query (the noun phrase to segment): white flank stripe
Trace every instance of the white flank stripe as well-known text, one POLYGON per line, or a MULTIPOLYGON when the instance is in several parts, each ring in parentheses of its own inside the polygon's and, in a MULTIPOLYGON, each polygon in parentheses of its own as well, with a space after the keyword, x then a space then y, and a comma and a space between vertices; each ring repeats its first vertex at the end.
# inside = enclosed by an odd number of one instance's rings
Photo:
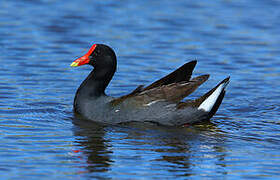
POLYGON ((222 91, 225 87, 227 84, 228 83, 223 83, 206 99, 205 100, 198 108, 198 110, 202 110, 201 109, 207 112, 210 112, 217 100, 222 91))
POLYGON ((151 106, 151 105, 156 103, 162 100, 156 100, 154 101, 153 101, 147 104, 144 104, 144 106, 151 106))

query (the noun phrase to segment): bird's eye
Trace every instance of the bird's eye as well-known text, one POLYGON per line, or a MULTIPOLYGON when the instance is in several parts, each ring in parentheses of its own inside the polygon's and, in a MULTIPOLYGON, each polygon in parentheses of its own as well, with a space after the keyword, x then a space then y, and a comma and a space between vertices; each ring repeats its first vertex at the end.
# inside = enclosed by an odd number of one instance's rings
POLYGON ((93 53, 93 56, 98 56, 99 53, 97 53, 99 52, 95 50, 93 53))

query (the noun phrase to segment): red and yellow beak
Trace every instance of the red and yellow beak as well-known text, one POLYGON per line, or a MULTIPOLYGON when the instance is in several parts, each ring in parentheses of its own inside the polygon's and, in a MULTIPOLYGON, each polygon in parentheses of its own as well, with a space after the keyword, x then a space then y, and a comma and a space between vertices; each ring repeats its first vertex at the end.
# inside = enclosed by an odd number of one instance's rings
POLYGON ((79 66, 86 64, 88 64, 90 62, 90 58, 89 57, 95 49, 96 48, 96 44, 94 44, 87 53, 83 56, 77 59, 73 62, 72 63, 70 66, 74 67, 79 66))

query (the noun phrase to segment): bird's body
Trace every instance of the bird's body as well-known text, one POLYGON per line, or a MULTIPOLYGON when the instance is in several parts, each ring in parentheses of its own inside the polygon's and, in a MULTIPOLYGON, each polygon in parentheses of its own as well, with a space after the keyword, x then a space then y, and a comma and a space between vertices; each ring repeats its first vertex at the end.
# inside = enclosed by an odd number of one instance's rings
POLYGON ((209 75, 204 75, 191 79, 192 72, 196 64, 196 60, 185 64, 173 72, 148 86, 141 85, 129 94, 118 98, 110 97, 105 94, 105 89, 115 73, 117 61, 114 51, 108 46, 100 44, 94 44, 86 55, 73 62, 71 66, 78 66, 84 64, 90 64, 94 66, 94 70, 89 75, 83 82, 77 90, 74 102, 74 111, 86 118, 94 121, 113 124, 136 121, 137 122, 153 122, 159 124, 171 126, 181 126, 185 124, 191 124, 210 119, 214 115, 222 101, 225 93, 225 88, 229 81, 228 77, 210 91, 203 96, 195 100, 181 101, 187 96, 197 89, 203 83, 209 78, 209 75))
POLYGON ((111 97, 107 97, 99 99, 88 99, 92 102, 84 103, 82 109, 96 109, 95 113, 91 113, 88 111, 82 111, 78 113, 81 114, 86 118, 98 122, 113 124, 129 122, 133 121, 136 122, 152 122, 164 125, 177 126, 187 124, 191 124, 207 119, 207 114, 203 110, 199 110, 189 107, 182 109, 177 109, 176 104, 163 101, 151 102, 151 103, 141 107, 135 107, 134 105, 135 101, 131 100, 126 101, 118 105, 114 106, 111 105, 111 97), (102 103, 98 101, 102 100, 102 103))

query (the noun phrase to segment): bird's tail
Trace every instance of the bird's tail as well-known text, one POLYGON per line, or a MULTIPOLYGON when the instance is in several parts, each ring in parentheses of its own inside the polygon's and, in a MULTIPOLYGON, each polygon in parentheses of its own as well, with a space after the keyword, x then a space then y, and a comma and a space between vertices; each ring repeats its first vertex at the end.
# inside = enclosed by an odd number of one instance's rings
POLYGON ((219 107, 224 97, 225 93, 225 89, 229 82, 230 77, 228 77, 222 81, 215 87, 211 90, 196 100, 198 105, 198 110, 203 110, 207 112, 208 112, 208 117, 209 119, 215 114, 219 107))
POLYGON ((209 119, 212 118, 218 109, 225 95, 225 89, 229 82, 230 77, 228 77, 222 81, 215 87, 202 96, 194 100, 183 102, 179 103, 177 107, 178 109, 182 109, 186 107, 190 107, 196 108, 199 110, 201 110, 207 113, 207 117, 205 118, 209 119))

